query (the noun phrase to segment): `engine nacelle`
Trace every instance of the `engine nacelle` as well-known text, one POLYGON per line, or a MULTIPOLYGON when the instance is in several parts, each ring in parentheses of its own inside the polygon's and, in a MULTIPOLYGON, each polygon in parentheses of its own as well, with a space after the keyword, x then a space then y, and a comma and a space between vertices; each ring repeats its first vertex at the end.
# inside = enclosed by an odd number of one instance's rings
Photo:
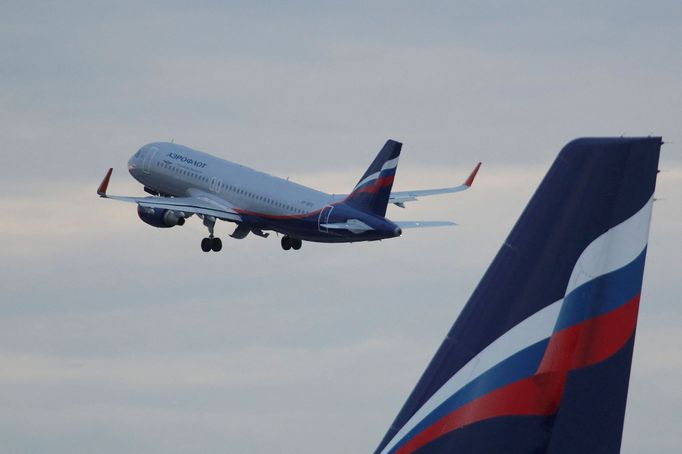
POLYGON ((166 228, 173 227, 177 225, 184 225, 185 221, 184 213, 177 212, 172 210, 163 209, 138 206, 137 212, 140 219, 144 222, 158 228, 166 228))

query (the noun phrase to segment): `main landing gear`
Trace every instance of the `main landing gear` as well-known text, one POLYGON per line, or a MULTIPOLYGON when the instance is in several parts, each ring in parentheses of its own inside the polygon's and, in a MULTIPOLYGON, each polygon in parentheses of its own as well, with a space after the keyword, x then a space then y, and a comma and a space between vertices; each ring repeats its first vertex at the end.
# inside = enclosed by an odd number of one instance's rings
POLYGON ((216 220, 213 216, 203 216, 203 224, 208 228, 209 232, 209 238, 203 238, 201 242, 201 247, 202 251, 207 252, 211 251, 218 252, 222 249, 222 242, 220 238, 214 237, 214 228, 216 220))
POLYGON ((302 241, 300 239, 292 238, 288 236, 283 236, 281 240, 281 245, 282 249, 286 250, 295 249, 293 250, 298 250, 300 249, 302 245, 302 241))
POLYGON ((220 238, 214 237, 210 237, 206 238, 203 238, 201 242, 201 247, 202 251, 207 252, 211 251, 218 252, 222 249, 222 242, 220 238))

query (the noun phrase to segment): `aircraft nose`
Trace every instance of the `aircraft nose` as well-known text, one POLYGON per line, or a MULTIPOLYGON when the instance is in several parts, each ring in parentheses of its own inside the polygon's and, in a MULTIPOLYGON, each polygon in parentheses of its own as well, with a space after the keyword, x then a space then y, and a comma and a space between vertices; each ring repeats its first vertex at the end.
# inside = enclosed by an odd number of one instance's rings
POLYGON ((395 237, 401 236, 402 232, 402 229, 400 227, 396 227, 393 232, 395 237))

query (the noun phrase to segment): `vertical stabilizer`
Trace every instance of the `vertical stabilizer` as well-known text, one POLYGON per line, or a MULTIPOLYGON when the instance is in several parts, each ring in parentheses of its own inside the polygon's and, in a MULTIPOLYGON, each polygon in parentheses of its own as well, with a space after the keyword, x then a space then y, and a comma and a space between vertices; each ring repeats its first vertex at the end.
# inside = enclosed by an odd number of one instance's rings
POLYGON ((375 453, 485 453, 534 454, 619 453, 640 296, 661 140, 657 137, 641 138, 588 138, 575 140, 563 148, 385 436, 375 453))
POLYGON ((397 167, 402 144, 393 140, 388 140, 346 200, 348 204, 363 211, 384 217, 385 215, 397 167))

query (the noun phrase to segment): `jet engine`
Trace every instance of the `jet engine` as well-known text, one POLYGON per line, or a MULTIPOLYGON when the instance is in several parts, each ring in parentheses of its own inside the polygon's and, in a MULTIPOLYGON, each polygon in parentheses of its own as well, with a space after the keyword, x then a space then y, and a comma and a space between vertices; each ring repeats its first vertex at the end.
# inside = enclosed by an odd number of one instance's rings
POLYGON ((184 225, 186 217, 184 213, 166 209, 146 207, 138 206, 137 212, 140 219, 144 222, 158 228, 166 228, 173 227, 177 225, 184 225))

